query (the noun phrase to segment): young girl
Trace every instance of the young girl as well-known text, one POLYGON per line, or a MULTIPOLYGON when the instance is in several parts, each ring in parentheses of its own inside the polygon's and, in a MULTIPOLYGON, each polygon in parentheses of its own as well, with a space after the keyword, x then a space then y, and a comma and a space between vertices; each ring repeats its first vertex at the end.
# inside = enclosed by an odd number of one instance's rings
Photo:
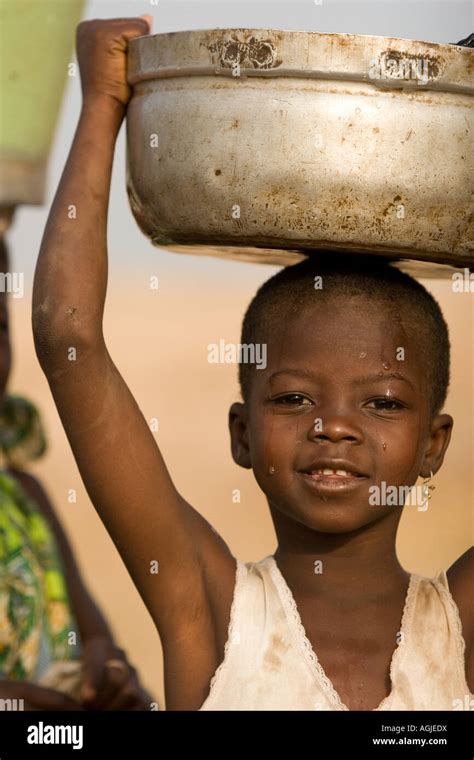
MULTIPOLYGON (((136 709, 150 709, 151 698, 141 686, 134 669, 128 662, 124 652, 118 648, 106 621, 84 584, 66 536, 43 487, 25 468, 42 455, 47 447, 38 412, 31 402, 19 396, 6 393, 11 364, 7 296, 3 290, 0 296, 0 710, 13 708, 17 703, 27 710, 136 709)), ((8 272, 8 256, 4 240, 0 236, 0 273, 8 272)))
POLYGON ((83 88, 83 106, 75 138, 46 226, 35 277, 33 323, 36 348, 88 493, 117 547, 159 631, 164 651, 167 709, 452 710, 464 705, 474 684, 473 636, 474 614, 470 593, 474 556, 467 552, 445 573, 432 580, 407 573, 396 560, 395 539, 403 503, 383 502, 387 487, 413 486, 420 474, 425 480, 421 502, 428 503, 431 475, 440 469, 451 435, 452 417, 441 413, 449 380, 449 339, 438 305, 419 284, 387 265, 331 255, 335 265, 322 256, 282 271, 259 291, 244 319, 242 343, 265 343, 268 352, 266 369, 240 365, 243 402, 232 404, 229 419, 234 461, 251 469, 267 499, 279 541, 275 555, 246 565, 235 559, 221 538, 176 489, 143 415, 108 353, 102 330, 107 274, 106 219, 114 145, 131 94, 125 78, 127 40, 148 32, 146 19, 83 22, 78 28, 77 49, 83 88), (67 214, 71 203, 77 210, 73 221, 67 214))

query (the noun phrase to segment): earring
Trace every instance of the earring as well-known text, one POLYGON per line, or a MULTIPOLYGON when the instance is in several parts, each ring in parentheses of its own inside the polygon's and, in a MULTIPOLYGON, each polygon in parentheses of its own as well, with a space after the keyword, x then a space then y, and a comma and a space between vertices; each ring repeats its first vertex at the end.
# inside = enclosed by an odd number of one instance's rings
POLYGON ((272 466, 270 466, 269 469, 269 474, 272 475, 275 473, 275 468, 272 466))
POLYGON ((431 491, 435 490, 436 486, 429 483, 433 477, 432 471, 430 471, 430 476, 426 478, 426 476, 423 480, 422 492, 423 500, 421 511, 426 511, 428 507, 428 502, 432 497, 431 491))

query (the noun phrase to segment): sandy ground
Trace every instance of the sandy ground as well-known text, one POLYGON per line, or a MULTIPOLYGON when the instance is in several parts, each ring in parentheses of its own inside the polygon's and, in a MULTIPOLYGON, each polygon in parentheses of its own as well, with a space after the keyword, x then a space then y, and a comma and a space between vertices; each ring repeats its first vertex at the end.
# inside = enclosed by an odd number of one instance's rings
MULTIPOLYGON (((147 419, 158 417, 159 431, 156 435, 172 475, 183 495, 202 511, 242 560, 257 560, 275 550, 275 538, 265 502, 250 473, 236 467, 231 460, 227 429, 227 409, 238 396, 235 367, 231 365, 212 365, 207 362, 207 344, 222 339, 238 342, 239 324, 245 307, 259 283, 275 270, 254 266, 246 277, 236 277, 239 265, 230 263, 219 267, 218 276, 209 276, 209 267, 201 267, 196 259, 189 257, 188 276, 184 266, 172 267, 160 281, 159 291, 150 291, 147 276, 158 268, 158 253, 150 252, 150 272, 112 274, 106 310, 106 334, 111 354, 124 375, 147 419), (241 490, 241 504, 232 502, 232 491, 237 488, 241 490)), ((163 704, 161 649, 158 634, 113 545, 85 493, 45 379, 35 357, 30 328, 30 296, 11 302, 11 316, 15 350, 15 364, 10 389, 27 395, 38 403, 46 423, 50 445, 48 455, 32 470, 40 476, 62 518, 86 580, 105 611, 120 642, 138 668, 145 683, 163 704), (78 491, 77 504, 68 504, 66 492, 73 487, 78 491)), ((448 565, 472 543, 473 467, 473 375, 472 294, 451 294, 448 284, 429 286, 440 299, 451 329, 453 348, 452 388, 446 408, 456 419, 454 437, 443 468, 435 478, 436 490, 427 513, 406 508, 398 541, 400 560, 409 571, 431 574, 448 565)))

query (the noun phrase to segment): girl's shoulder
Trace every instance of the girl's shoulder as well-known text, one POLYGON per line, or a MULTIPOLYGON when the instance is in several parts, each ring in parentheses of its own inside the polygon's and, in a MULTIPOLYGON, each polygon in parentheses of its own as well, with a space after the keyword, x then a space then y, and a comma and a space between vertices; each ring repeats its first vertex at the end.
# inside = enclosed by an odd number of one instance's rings
POLYGON ((470 547, 450 567, 447 572, 447 576, 451 593, 460 611, 464 611, 467 621, 471 617, 473 625, 474 622, 474 547, 470 547))
POLYGON ((466 676, 470 690, 474 693, 474 547, 471 547, 456 560, 447 571, 447 575, 450 593, 459 611, 462 627, 463 636, 466 647, 466 676))

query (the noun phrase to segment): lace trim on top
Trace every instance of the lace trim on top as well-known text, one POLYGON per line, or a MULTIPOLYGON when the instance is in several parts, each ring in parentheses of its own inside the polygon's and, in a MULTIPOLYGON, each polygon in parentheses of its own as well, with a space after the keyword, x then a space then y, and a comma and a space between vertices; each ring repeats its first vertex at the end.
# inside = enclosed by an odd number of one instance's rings
POLYGON ((233 598, 230 613, 226 643, 225 643, 223 660, 221 661, 210 681, 209 690, 208 695, 199 709, 202 710, 210 701, 214 699, 219 689, 219 686, 227 669, 232 645, 238 645, 240 642, 238 637, 238 633, 235 629, 240 603, 242 583, 247 574, 248 570, 247 566, 237 558, 234 558, 236 562, 236 574, 233 598))
MULTIPOLYGON (((348 707, 343 703, 333 684, 323 669, 313 648, 306 634, 294 597, 273 556, 268 556, 268 561, 270 572, 283 604, 289 622, 294 632, 296 632, 297 643, 301 645, 306 658, 316 678, 321 685, 325 694, 331 702, 335 704, 338 710, 349 711, 348 707)), ((404 651, 405 641, 411 628, 417 591, 421 576, 411 573, 409 580, 401 621, 399 633, 403 634, 392 656, 390 666, 390 677, 391 687, 390 692, 373 711, 377 711, 384 708, 393 693, 395 668, 404 651)))
POLYGON ((462 629, 462 624, 458 608, 450 591, 446 571, 439 571, 436 578, 434 579, 434 583, 437 589, 445 603, 445 607, 450 614, 449 618, 449 622, 454 624, 454 630, 453 632, 455 645, 459 679, 463 689, 464 693, 471 695, 469 687, 467 683, 465 664, 465 651, 466 647, 462 629))

